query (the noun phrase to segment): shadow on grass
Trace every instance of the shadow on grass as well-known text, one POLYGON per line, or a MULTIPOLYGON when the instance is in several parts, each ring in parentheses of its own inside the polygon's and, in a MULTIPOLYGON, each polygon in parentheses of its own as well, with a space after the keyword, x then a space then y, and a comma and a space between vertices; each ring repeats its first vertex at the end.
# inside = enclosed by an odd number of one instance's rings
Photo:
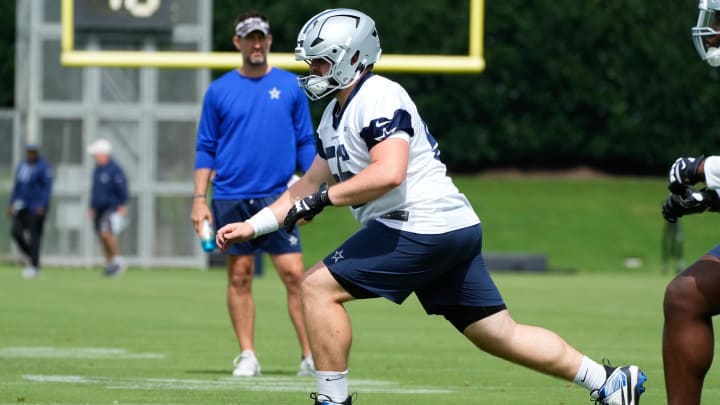
POLYGON ((231 375, 232 371, 231 369, 225 369, 221 370, 186 370, 185 373, 188 374, 211 375, 213 375, 226 376, 231 375))
MULTIPOLYGON (((188 374, 207 375, 230 376, 232 375, 232 369, 224 369, 222 370, 186 370, 185 373, 188 374)), ((268 370, 262 369, 262 376, 296 376, 296 371, 286 370, 268 370)), ((250 378, 248 377, 237 377, 240 378, 250 378)))

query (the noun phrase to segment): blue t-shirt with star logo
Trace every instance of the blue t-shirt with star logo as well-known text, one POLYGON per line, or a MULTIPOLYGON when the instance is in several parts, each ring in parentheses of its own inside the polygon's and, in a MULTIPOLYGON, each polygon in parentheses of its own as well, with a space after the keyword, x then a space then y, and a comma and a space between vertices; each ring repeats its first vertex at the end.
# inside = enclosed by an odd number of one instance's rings
POLYGON ((197 135, 195 169, 204 168, 214 169, 216 173, 213 179, 213 198, 228 200, 258 198, 279 194, 287 188, 287 182, 296 171, 304 172, 310 167, 316 153, 313 127, 307 98, 298 86, 295 74, 273 67, 268 74, 258 78, 251 78, 241 75, 238 70, 230 71, 211 83, 205 95, 197 135))

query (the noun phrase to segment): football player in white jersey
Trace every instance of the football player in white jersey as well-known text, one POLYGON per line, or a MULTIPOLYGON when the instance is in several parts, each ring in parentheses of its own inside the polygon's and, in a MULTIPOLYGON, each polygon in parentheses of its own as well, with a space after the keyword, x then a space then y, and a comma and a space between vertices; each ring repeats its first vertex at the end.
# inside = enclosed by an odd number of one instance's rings
POLYGON ((597 363, 577 351, 556 334, 546 329, 515 323, 488 272, 481 253, 482 235, 480 221, 465 196, 460 193, 446 173, 446 167, 439 159, 437 145, 407 93, 400 85, 372 72, 373 65, 380 58, 381 48, 374 21, 362 12, 350 9, 330 9, 312 17, 301 30, 295 51, 296 59, 308 62, 310 75, 298 78, 300 85, 312 100, 332 95, 317 130, 317 157, 305 175, 274 203, 245 222, 229 224, 217 231, 217 242, 221 249, 277 229, 280 223, 291 228, 300 219, 310 220, 327 206, 348 206, 362 227, 307 273, 302 284, 303 308, 306 326, 317 371, 318 392, 310 395, 316 405, 351 404, 352 396, 348 395, 348 358, 351 340, 351 324, 343 304, 351 300, 383 297, 399 304, 414 292, 427 313, 442 315, 458 330, 482 350, 513 362, 584 386, 590 390, 591 398, 603 404, 637 404, 646 378, 637 366, 610 368, 597 363))
MULTIPOLYGON (((716 245, 673 279, 666 288, 664 299, 663 355, 664 371, 668 405, 700 405, 704 379, 713 361, 714 343, 713 316, 720 314, 720 245, 716 245)), ((720 211, 720 199, 717 194, 720 189, 720 156, 679 157, 671 167, 669 173, 669 188, 672 193, 664 203, 662 211, 666 220, 674 222, 683 215, 714 211, 720 211), (702 181, 708 188, 700 189, 691 188, 702 181)), ((700 0, 697 24, 691 30, 694 43, 700 57, 712 66, 720 66, 720 0, 700 0)))

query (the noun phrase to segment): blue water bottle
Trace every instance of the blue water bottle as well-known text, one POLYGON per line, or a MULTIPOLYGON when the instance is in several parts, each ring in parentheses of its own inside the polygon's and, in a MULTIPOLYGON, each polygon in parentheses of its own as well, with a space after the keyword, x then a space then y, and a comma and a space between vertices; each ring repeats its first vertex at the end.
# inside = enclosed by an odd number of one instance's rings
POLYGON ((216 246, 215 243, 215 234, 213 228, 208 219, 204 219, 202 224, 201 233, 201 243, 202 249, 206 252, 210 252, 214 251, 216 246))

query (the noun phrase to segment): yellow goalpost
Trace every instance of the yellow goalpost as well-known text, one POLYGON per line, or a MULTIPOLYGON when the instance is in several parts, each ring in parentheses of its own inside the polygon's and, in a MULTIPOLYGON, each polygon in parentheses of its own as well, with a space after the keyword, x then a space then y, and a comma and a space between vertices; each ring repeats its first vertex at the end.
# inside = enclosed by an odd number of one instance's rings
MULTIPOLYGON (((60 60, 64 66, 81 67, 91 66, 110 67, 136 67, 228 69, 237 67, 239 60, 237 53, 231 52, 152 51, 91 51, 74 49, 74 0, 62 0, 61 17, 62 35, 60 60)), ((469 42, 467 55, 384 54, 379 63, 374 67, 376 71, 407 73, 479 73, 485 69, 485 61, 483 55, 483 30, 484 0, 469 0, 469 42)), ((295 61, 293 53, 274 53, 270 55, 272 65, 289 70, 302 71, 308 69, 305 63, 295 61)))

